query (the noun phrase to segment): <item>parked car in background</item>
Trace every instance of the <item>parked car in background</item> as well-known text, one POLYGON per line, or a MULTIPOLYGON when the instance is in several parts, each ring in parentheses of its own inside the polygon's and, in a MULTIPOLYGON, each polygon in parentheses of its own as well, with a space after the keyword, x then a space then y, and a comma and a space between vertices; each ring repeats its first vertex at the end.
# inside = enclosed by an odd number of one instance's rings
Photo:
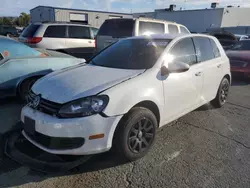
POLYGON ((12 26, 2 25, 0 25, 0 35, 11 37, 12 36, 18 36, 18 33, 16 28, 12 26))
POLYGON ((227 55, 229 58, 230 59, 231 71, 234 76, 239 76, 244 77, 249 79, 250 77, 250 40, 244 40, 237 42, 228 52, 227 50, 227 55))
POLYGON ((157 129, 207 103, 211 101, 215 107, 221 107, 226 103, 231 79, 229 61, 222 47, 216 38, 206 35, 189 35, 180 36, 168 35, 157 35, 133 37, 121 40, 95 55, 87 65, 70 68, 66 70, 53 73, 36 82, 29 94, 29 104, 22 109, 21 118, 23 125, 23 135, 33 144, 48 153, 68 155, 87 155, 101 153, 109 150, 112 146, 122 158, 131 161, 141 158, 149 151, 154 142, 157 129), (89 82, 89 77, 95 77, 89 82))
POLYGON ((149 18, 145 18, 139 17, 141 18, 131 19, 121 19, 109 19, 104 22, 100 28, 96 37, 96 39, 97 51, 101 51, 101 50, 115 42, 120 39, 123 38, 134 36, 146 35, 157 34, 165 34, 163 33, 176 34, 180 33, 184 34, 188 34, 190 33, 188 29, 184 26, 176 23, 162 20, 158 20, 149 18))
POLYGON ((19 41, 24 43, 32 47, 37 48, 42 48, 59 51, 76 57, 81 58, 89 59, 93 55, 95 48, 95 42, 94 38, 98 30, 98 29, 85 25, 69 23, 35 23, 29 25, 23 32, 19 38, 19 41))
POLYGON ((218 32, 213 32, 208 34, 211 35, 217 38, 220 42, 224 49, 225 50, 227 50, 231 48, 235 45, 235 42, 236 44, 238 40, 237 37, 233 34, 225 31, 222 31, 218 32))
POLYGON ((62 53, 40 49, 36 50, 29 47, 23 44, 9 38, 4 37, 0 37, 0 98, 4 98, 10 96, 19 96, 24 99, 29 90, 35 81, 45 75, 55 70, 61 69, 70 66, 76 65, 84 62, 84 59, 78 59, 68 55, 62 53))
POLYGON ((249 38, 249 36, 245 35, 243 35, 235 34, 235 38, 236 37, 238 41, 244 40, 248 40, 249 38))

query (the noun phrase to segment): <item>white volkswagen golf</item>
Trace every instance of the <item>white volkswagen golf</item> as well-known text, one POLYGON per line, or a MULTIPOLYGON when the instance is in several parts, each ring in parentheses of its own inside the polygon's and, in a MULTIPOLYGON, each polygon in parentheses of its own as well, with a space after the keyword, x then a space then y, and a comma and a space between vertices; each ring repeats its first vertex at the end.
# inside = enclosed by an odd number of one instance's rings
POLYGON ((204 35, 194 35, 190 34, 181 36, 163 35, 134 37, 121 40, 99 53, 86 65, 82 65, 55 72, 41 79, 33 86, 29 96, 30 103, 22 109, 21 119, 23 123, 23 135, 32 143, 41 149, 50 153, 68 155, 84 155, 95 154, 107 151, 113 147, 126 159, 132 161, 142 157, 148 152, 154 142, 157 129, 211 101, 216 108, 225 105, 229 90, 231 77, 229 61, 222 47, 215 37, 204 35))

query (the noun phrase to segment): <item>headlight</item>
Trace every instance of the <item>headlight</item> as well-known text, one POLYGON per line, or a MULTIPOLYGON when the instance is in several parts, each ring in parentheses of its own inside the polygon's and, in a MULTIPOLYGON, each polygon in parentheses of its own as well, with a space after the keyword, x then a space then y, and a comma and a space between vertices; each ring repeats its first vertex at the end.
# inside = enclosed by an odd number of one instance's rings
POLYGON ((99 95, 101 96, 96 96, 88 97, 76 100, 65 105, 59 110, 59 113, 60 117, 67 118, 83 117, 88 116, 102 112, 107 105, 109 100, 108 96, 104 95, 99 95))

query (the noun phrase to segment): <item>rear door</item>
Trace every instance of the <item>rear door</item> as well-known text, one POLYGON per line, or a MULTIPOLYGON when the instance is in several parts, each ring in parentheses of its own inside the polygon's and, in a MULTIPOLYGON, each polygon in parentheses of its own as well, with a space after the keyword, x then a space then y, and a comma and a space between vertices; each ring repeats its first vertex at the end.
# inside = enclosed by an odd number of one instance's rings
POLYGON ((64 25, 51 25, 49 26, 48 26, 43 36, 43 38, 41 42, 39 43, 39 47, 42 48, 51 49, 55 50, 64 49, 65 47, 66 30, 66 26, 64 25))
POLYGON ((198 63, 201 64, 203 69, 202 74, 204 75, 203 78, 204 79, 203 84, 202 95, 204 102, 208 102, 215 98, 221 79, 222 65, 219 49, 217 47, 215 43, 208 38, 206 37, 193 37, 194 43, 195 44, 198 63))
POLYGON ((134 35, 135 20, 131 19, 109 19, 104 22, 100 28, 96 37, 96 39, 97 51, 101 51, 103 49, 107 47, 118 40, 122 38, 130 37, 134 35))
POLYGON ((91 32, 90 27, 80 26, 70 26, 69 24, 68 29, 68 36, 66 39, 66 44, 65 51, 70 54, 76 57, 81 58, 89 59, 91 56, 94 50, 95 46, 95 42, 91 32))

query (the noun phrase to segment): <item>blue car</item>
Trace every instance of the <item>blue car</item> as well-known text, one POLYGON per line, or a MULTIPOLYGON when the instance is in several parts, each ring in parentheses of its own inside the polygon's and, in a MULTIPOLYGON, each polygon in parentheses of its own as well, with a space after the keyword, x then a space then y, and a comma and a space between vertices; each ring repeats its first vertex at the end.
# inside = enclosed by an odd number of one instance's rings
POLYGON ((56 70, 59 70, 68 67, 80 64, 85 62, 85 59, 80 59, 64 54, 57 52, 41 49, 33 49, 23 44, 9 38, 0 36, 0 98, 3 98, 11 96, 20 96, 23 100, 32 86, 38 79, 56 70))

